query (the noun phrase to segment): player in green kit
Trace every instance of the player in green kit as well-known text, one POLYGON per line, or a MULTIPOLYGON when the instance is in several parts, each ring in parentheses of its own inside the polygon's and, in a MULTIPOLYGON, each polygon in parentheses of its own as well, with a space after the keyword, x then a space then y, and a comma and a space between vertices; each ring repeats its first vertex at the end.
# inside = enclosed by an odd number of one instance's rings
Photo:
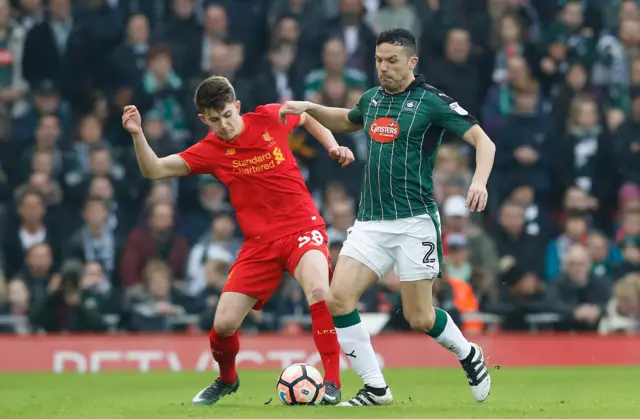
POLYGON ((308 102, 286 102, 281 109, 281 116, 306 112, 334 132, 351 132, 364 129, 369 141, 369 153, 364 174, 358 215, 340 254, 331 285, 330 305, 339 341, 353 368, 364 381, 364 388, 354 397, 339 406, 366 406, 388 404, 394 400, 382 374, 367 332, 362 325, 356 307, 361 295, 392 268, 401 280, 401 293, 404 316, 412 327, 427 334, 457 357, 465 373, 476 401, 484 401, 490 393, 491 381, 481 348, 467 340, 446 311, 432 306, 432 281, 441 276, 442 248, 438 209, 433 197, 432 173, 438 149, 445 131, 449 131, 476 147, 476 170, 466 200, 470 211, 483 211, 487 202, 486 185, 493 165, 495 146, 472 116, 452 98, 426 83, 422 76, 414 76, 413 71, 418 61, 414 35, 403 29, 391 29, 381 33, 378 37, 375 57, 381 86, 371 89, 362 95, 354 110, 331 108, 308 102))

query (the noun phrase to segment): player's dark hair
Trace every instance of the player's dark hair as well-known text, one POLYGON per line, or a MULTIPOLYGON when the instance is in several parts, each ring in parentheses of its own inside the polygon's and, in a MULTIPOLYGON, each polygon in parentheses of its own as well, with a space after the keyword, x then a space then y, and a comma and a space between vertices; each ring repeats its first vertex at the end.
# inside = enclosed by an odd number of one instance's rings
POLYGON ((377 39, 376 46, 387 43, 392 45, 405 47, 405 48, 409 49, 410 55, 416 55, 417 49, 416 40, 414 35, 409 31, 405 29, 399 28, 394 28, 382 31, 379 35, 377 39))
POLYGON ((194 101, 195 106, 201 114, 208 109, 217 111, 221 111, 225 108, 227 104, 232 103, 236 101, 236 95, 233 87, 227 78, 220 76, 213 76, 202 81, 196 90, 194 101))

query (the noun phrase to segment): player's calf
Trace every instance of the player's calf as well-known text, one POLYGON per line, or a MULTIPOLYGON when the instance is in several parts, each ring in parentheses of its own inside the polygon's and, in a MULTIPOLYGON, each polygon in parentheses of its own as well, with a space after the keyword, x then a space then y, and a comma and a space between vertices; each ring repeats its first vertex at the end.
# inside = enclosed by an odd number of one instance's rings
POLYGON ((312 320, 312 331, 315 344, 321 357, 324 369, 326 389, 324 399, 325 404, 337 404, 341 401, 340 360, 340 349, 332 317, 326 302, 329 292, 329 262, 325 253, 318 249, 310 249, 301 256, 294 271, 294 276, 301 285, 308 301, 312 320))
POLYGON ((211 405, 217 402, 223 397, 237 391, 239 386, 239 380, 236 369, 236 357, 239 351, 239 341, 238 328, 258 299, 237 292, 224 292, 221 297, 215 315, 214 324, 209 336, 209 342, 212 354, 220 369, 220 376, 210 385, 200 391, 192 400, 192 404, 199 405, 211 405))

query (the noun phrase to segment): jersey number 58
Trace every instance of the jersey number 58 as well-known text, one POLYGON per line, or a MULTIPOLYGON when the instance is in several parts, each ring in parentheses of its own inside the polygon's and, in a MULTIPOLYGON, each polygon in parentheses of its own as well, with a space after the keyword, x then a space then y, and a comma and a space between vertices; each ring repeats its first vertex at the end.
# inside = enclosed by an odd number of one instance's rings
POLYGON ((313 242, 314 245, 319 246, 323 244, 324 240, 323 236, 320 232, 316 230, 312 230, 311 232, 299 237, 298 236, 299 248, 301 248, 310 242, 313 242))

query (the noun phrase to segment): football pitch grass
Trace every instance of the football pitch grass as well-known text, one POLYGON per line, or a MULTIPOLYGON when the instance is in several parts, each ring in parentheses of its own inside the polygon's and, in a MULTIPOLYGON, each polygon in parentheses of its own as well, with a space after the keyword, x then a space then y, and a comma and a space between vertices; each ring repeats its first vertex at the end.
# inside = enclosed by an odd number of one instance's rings
MULTIPOLYGON (((586 419, 607 418, 616 419, 637 418, 640 405, 640 367, 591 367, 587 368, 504 368, 492 370, 493 388, 488 400, 481 404, 474 401, 461 369, 387 369, 386 375, 395 397, 395 404, 386 407, 360 408, 340 408, 329 406, 282 406, 276 398, 275 387, 278 371, 240 371, 241 385, 239 393, 226 397, 215 406, 190 406, 191 398, 216 377, 214 373, 171 372, 76 374, 0 374, 0 418, 14 419, 21 418, 107 419, 206 418, 256 419, 267 418, 285 419, 298 417, 307 418, 351 419, 404 418, 471 419, 531 418, 586 419)), ((360 380, 350 371, 343 374, 343 397, 352 396, 360 386, 360 380)))

